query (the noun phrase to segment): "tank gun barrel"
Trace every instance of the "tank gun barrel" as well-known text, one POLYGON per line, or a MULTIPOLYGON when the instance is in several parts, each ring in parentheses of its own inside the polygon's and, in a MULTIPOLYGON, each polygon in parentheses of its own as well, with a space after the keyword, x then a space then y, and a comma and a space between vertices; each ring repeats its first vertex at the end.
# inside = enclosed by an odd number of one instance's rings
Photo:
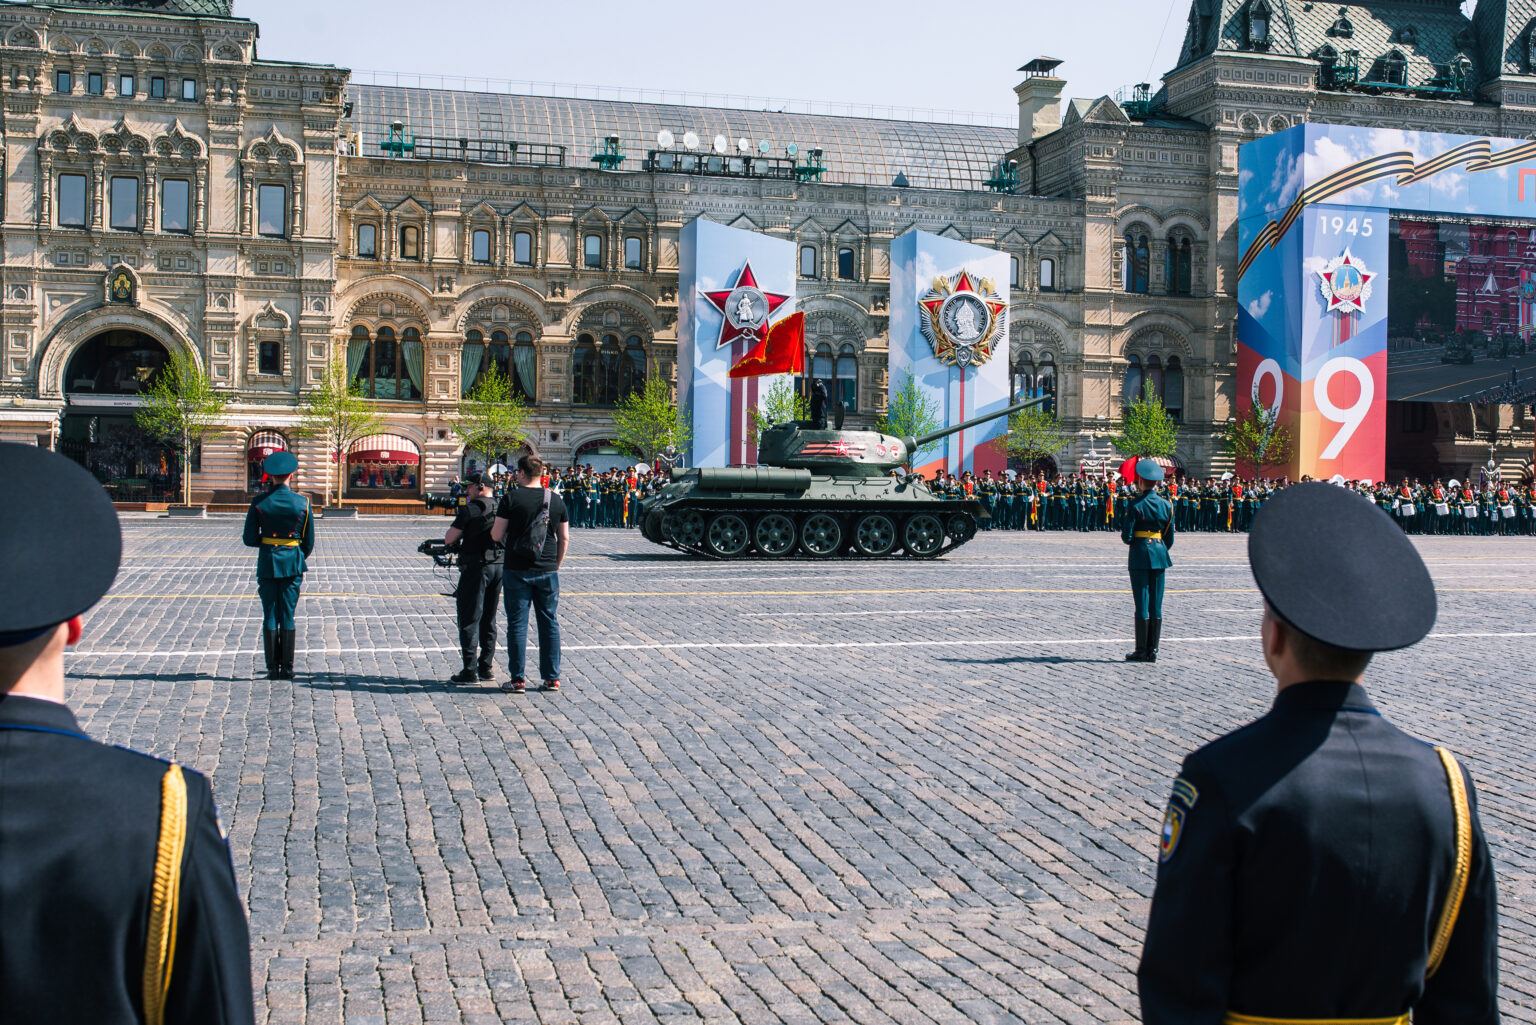
POLYGON ((925 445, 998 418, 1011 415, 1024 409, 1042 404, 1050 400, 1050 396, 1043 396, 1023 401, 994 412, 914 438, 910 437, 902 439, 909 457, 925 445))

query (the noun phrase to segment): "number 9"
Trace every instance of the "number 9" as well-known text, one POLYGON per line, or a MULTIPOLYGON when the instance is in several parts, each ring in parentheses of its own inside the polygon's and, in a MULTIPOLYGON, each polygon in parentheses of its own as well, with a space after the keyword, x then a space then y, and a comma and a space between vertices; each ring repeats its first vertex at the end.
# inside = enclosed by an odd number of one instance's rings
POLYGON ((1318 457, 1322 460, 1336 459, 1354 433, 1366 419, 1374 398, 1374 379, 1369 367, 1360 360, 1352 357, 1340 356, 1330 360, 1321 367, 1313 381, 1314 401, 1320 414, 1326 419, 1342 425, 1331 441, 1318 457), (1355 403, 1346 409, 1336 406, 1329 397, 1328 389, 1332 376, 1341 372, 1354 376, 1359 384, 1359 395, 1355 403))

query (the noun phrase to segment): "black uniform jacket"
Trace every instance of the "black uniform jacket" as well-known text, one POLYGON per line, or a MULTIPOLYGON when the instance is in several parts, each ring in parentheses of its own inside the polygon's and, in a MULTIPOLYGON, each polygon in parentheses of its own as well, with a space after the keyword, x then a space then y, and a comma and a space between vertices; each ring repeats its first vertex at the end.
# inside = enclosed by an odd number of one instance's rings
POLYGON ((1164 822, 1160 864, 1138 977, 1145 1025, 1218 1025, 1225 1012, 1281 1019, 1385 1018, 1413 1011, 1415 1025, 1480 1025, 1497 1021, 1497 912, 1493 869, 1477 816, 1471 778, 1464 771, 1474 826, 1469 884, 1447 952, 1436 975, 1424 981, 1429 948, 1452 878, 1455 856, 1455 815, 1445 770, 1436 750, 1384 721, 1359 685, 1316 681, 1286 687, 1266 716, 1188 756, 1164 822))
MULTIPOLYGON (((0 695, 0 1019, 73 1025, 132 1025, 142 1021, 144 956, 159 827, 161 782, 169 764, 158 759, 85 739, 67 706, 35 698, 0 695)), ((253 1018, 248 929, 207 778, 183 767, 188 792, 187 830, 173 963, 165 1019, 167 1023, 251 1023, 253 1018)))

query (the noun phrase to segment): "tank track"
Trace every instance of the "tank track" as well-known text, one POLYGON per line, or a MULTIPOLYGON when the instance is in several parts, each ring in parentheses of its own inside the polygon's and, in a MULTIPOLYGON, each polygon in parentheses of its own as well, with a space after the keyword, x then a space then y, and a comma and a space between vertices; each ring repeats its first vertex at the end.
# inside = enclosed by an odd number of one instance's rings
POLYGON ((939 558, 975 537, 979 502, 939 500, 908 508, 853 506, 830 503, 795 504, 791 509, 780 505, 683 500, 662 508, 649 508, 641 525, 642 534, 652 542, 715 560, 750 559, 825 561, 831 559, 939 558))

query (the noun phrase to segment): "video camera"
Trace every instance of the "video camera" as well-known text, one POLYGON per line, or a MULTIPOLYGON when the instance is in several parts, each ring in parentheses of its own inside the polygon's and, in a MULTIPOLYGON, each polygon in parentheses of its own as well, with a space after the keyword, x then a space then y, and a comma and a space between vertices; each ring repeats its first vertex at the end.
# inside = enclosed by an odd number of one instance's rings
POLYGON ((438 538, 429 538, 419 545, 417 551, 432 558, 439 567, 451 568, 457 565, 461 547, 458 543, 450 545, 438 538))
POLYGON ((425 494, 424 503, 428 509, 435 509, 454 510, 464 503, 464 498, 449 494, 437 493, 429 493, 425 494))

